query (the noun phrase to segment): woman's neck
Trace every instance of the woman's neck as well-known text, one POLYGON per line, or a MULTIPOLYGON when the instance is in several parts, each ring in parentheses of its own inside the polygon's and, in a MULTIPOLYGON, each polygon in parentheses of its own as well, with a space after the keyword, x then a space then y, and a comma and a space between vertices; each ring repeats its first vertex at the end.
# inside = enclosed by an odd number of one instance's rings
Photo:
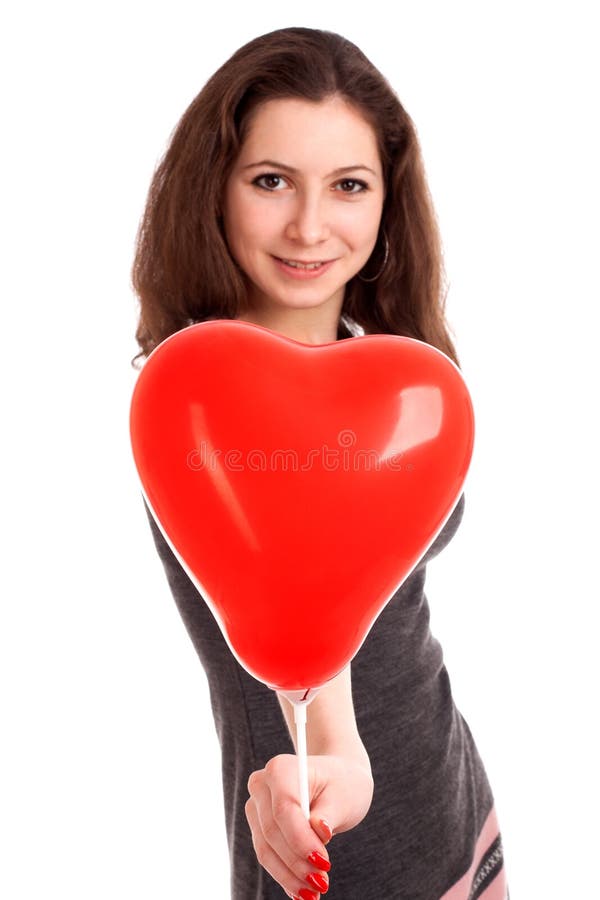
POLYGON ((303 343, 312 344, 323 344, 337 341, 339 321, 339 315, 323 314, 323 311, 319 311, 319 315, 309 315, 313 310, 291 310, 287 309, 280 312, 273 312, 265 313, 253 310, 240 314, 236 319, 264 327, 284 336, 303 343))

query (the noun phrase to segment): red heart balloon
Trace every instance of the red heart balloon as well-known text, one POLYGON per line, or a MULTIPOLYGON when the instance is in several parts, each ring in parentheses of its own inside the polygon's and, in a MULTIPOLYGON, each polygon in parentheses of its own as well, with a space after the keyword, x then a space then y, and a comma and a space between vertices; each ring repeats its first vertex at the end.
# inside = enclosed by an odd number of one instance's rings
POLYGON ((472 454, 474 427, 472 403, 459 370, 443 353, 420 341, 394 335, 373 335, 320 345, 303 344, 256 325, 233 320, 212 320, 181 330, 160 344, 148 358, 135 386, 131 407, 131 442, 146 501, 172 548, 212 610, 233 653, 248 672, 271 687, 290 693, 319 687, 339 673, 358 651, 377 616, 436 538, 460 496, 472 454))

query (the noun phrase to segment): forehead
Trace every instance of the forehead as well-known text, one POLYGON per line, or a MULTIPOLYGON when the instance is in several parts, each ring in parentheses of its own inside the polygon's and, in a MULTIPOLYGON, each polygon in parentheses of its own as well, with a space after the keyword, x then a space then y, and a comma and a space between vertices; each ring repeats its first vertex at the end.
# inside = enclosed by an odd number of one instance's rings
POLYGON ((325 168, 333 161, 334 167, 345 165, 344 161, 340 161, 340 154, 347 158, 346 164, 364 164, 380 171, 379 153, 375 131, 359 110, 338 96, 319 102, 312 102, 296 98, 274 99, 261 104, 251 115, 239 159, 240 163, 247 163, 268 156, 298 168, 305 164, 315 164, 321 159, 325 168))

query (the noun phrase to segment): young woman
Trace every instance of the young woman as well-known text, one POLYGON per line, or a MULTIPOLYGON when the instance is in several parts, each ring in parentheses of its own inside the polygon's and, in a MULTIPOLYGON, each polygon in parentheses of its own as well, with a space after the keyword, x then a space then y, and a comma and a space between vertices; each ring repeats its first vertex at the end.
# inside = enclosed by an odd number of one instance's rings
MULTIPOLYGON (((428 342, 458 362, 444 317, 444 287, 440 243, 414 126, 388 83, 356 46, 335 33, 289 27, 260 37, 241 48, 214 74, 182 116, 153 179, 138 236, 132 283, 142 305, 137 335, 142 358, 174 331, 210 318, 230 318, 255 323, 304 343, 322 343, 376 333, 402 334, 428 342)), ((462 900, 507 898, 501 842, 491 789, 467 724, 454 704, 440 646, 431 633, 424 587, 426 563, 448 543, 462 520, 463 496, 438 538, 381 614, 354 661, 319 693, 307 710, 312 819, 307 823, 299 806, 291 708, 287 701, 247 674, 236 662, 206 604, 178 563, 152 519, 150 525, 175 600, 207 674, 215 723, 222 749, 224 798, 231 863, 231 896, 237 900, 273 900, 282 894, 311 900, 328 891, 332 900, 462 900)))

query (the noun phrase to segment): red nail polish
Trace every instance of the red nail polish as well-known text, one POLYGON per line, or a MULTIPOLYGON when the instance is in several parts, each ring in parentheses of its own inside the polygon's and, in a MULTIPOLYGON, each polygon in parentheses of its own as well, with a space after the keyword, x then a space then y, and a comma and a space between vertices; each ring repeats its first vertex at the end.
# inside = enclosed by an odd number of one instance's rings
POLYGON ((299 891, 298 896, 299 900, 319 900, 319 894, 304 888, 299 891))
POLYGON ((327 821, 321 818, 320 823, 322 828, 326 833, 326 837, 324 842, 325 844, 329 842, 333 836, 333 831, 331 827, 327 821))
POLYGON ((311 872, 306 876, 306 880, 311 886, 315 888, 321 893, 327 893, 329 886, 328 878, 320 873, 311 872))
POLYGON ((330 871, 331 867, 330 861, 322 856, 318 851, 313 851, 308 857, 308 861, 314 865, 318 868, 326 872, 330 871))

